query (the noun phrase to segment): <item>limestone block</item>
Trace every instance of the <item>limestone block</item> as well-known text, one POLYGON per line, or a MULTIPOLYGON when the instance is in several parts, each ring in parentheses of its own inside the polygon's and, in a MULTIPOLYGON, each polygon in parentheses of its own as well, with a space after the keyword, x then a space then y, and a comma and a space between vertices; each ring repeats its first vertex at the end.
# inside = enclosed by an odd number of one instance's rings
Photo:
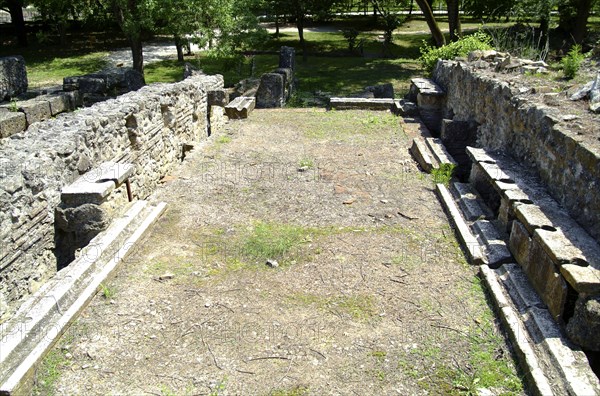
POLYGON ((532 240, 526 228, 518 221, 513 221, 509 241, 509 248, 519 265, 526 271, 528 270, 531 265, 531 250, 532 240))
POLYGON ((600 271, 597 269, 589 266, 585 267, 573 264, 565 264, 560 267, 560 271, 563 276, 576 292, 590 295, 591 294, 600 294, 600 271))
POLYGON ((502 237, 494 225, 489 220, 478 220, 473 223, 473 227, 479 238, 485 244, 485 252, 489 266, 493 269, 498 267, 503 264, 513 262, 514 260, 502 237))
POLYGON ((50 118, 52 114, 50 108, 49 102, 44 100, 30 99, 31 100, 22 101, 18 102, 19 110, 25 113, 28 128, 32 124, 36 122, 42 121, 50 118))
POLYGON ((385 83, 387 84, 382 84, 373 86, 369 86, 365 88, 365 91, 370 92, 372 93, 374 98, 395 98, 393 85, 390 83, 385 83))
POLYGON ((587 349, 595 351, 600 351, 600 296, 588 297, 580 295, 576 303, 574 316, 569 321, 566 327, 568 336, 576 343, 587 349))
POLYGON ((557 320, 562 317, 563 311, 567 296, 567 285, 564 279, 560 274, 552 259, 549 257, 541 246, 535 240, 534 239, 531 244, 530 259, 530 266, 525 270, 532 285, 547 306, 554 319, 557 320))
POLYGON ((283 46, 280 48, 279 63, 279 68, 287 68, 295 70, 295 48, 291 47, 283 46))
POLYGON ((62 93, 47 95, 40 98, 45 100, 49 103, 50 107, 51 115, 54 116, 58 115, 60 113, 72 110, 73 108, 71 104, 70 96, 62 93))
POLYGON ((14 112, 3 109, 0 109, 0 138, 4 138, 25 130, 27 123, 25 114, 21 112, 14 112))
POLYGON ((284 75, 277 73, 267 73, 262 75, 259 87, 256 93, 256 106, 259 108, 272 108, 283 107, 285 100, 285 96, 284 75))
POLYGON ((492 213, 486 208, 484 208, 483 203, 477 196, 470 184, 455 182, 452 186, 453 191, 457 197, 459 206, 463 214, 468 221, 473 221, 481 219, 488 219, 492 218, 492 213))
POLYGON ((15 56, 1 57, 0 60, 0 101, 6 99, 16 96, 27 91, 28 83, 24 58, 19 55, 15 56))
POLYGON ((329 101, 329 108, 339 110, 353 109, 372 110, 391 110, 395 105, 394 99, 386 99, 364 98, 344 98, 332 97, 329 101))
POLYGON ((254 110, 256 104, 256 100, 252 97, 247 97, 241 96, 236 98, 225 107, 225 111, 227 115, 231 119, 243 119, 248 117, 250 112, 254 110))

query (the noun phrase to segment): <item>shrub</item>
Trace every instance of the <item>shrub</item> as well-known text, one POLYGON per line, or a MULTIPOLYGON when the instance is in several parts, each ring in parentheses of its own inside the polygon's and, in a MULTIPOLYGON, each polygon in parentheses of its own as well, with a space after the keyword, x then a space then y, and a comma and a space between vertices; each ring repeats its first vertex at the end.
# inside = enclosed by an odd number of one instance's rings
POLYGON ((563 72, 565 78, 570 79, 574 78, 578 71, 585 57, 581 52, 581 45, 574 45, 565 57, 561 61, 563 72))
POLYGON ((350 28, 348 29, 344 29, 342 30, 343 36, 346 40, 348 43, 348 47, 350 52, 354 51, 356 45, 356 41, 359 34, 359 31, 354 28, 350 28))
POLYGON ((430 46, 424 42, 422 47, 420 48, 421 56, 419 59, 423 67, 427 72, 431 73, 437 63, 438 59, 442 59, 446 60, 453 59, 459 56, 466 56, 469 52, 477 50, 488 50, 493 48, 490 46, 491 38, 480 30, 472 35, 464 37, 457 41, 438 48, 430 46))

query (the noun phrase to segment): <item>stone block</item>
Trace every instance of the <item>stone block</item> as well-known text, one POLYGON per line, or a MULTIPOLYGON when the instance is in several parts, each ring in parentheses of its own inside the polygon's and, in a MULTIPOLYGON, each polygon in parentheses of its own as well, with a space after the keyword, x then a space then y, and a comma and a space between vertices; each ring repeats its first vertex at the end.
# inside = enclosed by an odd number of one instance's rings
POLYGON ((225 107, 225 111, 227 115, 230 119, 243 119, 248 117, 250 113, 254 110, 256 104, 256 100, 252 97, 247 97, 241 96, 236 98, 225 107))
POLYGON ((416 104, 405 99, 395 100, 394 104, 395 103, 393 112, 397 115, 403 117, 415 117, 419 115, 418 108, 416 104))
POLYGON ((396 105, 393 99, 358 98, 344 98, 332 97, 329 101, 329 108, 339 110, 359 109, 360 110, 390 110, 396 105))
POLYGON ((83 98, 81 94, 78 90, 74 90, 72 91, 64 92, 63 94, 69 99, 70 103, 70 108, 74 110, 78 108, 83 106, 83 98))
POLYGON ((50 107, 51 115, 55 116, 63 112, 69 111, 73 109, 70 98, 68 95, 61 93, 46 95, 40 98, 41 99, 45 100, 49 103, 50 107))
POLYGON ((44 100, 31 99, 26 101, 18 102, 19 110, 25 114, 27 122, 27 127, 36 122, 42 121, 51 118, 52 115, 49 102, 44 100))
MULTIPOLYGON (((145 83, 143 75, 134 69, 129 67, 116 67, 114 68, 110 68, 90 76, 98 76, 106 81, 106 88, 110 94, 111 91, 116 91, 116 93, 121 94, 137 90, 144 86, 145 83)), ((96 92, 92 91, 89 93, 103 93, 100 91, 96 92)), ((80 90, 81 89, 81 82, 80 85, 80 90)))
POLYGON ((509 239, 509 249, 518 263, 526 272, 531 265, 531 251, 532 239, 526 228, 518 221, 513 221, 509 239))
POLYGON ((25 114, 21 112, 14 112, 3 109, 0 109, 0 138, 5 138, 10 136, 16 133, 24 131, 26 129, 27 123, 25 114))
POLYGON ((450 164, 455 166, 459 165, 457 163, 448 152, 440 139, 431 137, 425 138, 426 143, 436 161, 440 164, 450 164))
POLYGON ((531 283, 536 291, 547 306, 555 320, 562 318, 564 307, 567 297, 567 284, 552 260, 538 243, 532 241, 530 253, 530 265, 525 270, 531 283))
POLYGON ((78 87, 79 91, 83 94, 103 94, 107 93, 108 89, 106 79, 98 75, 88 75, 79 77, 78 82, 78 87))
POLYGON ((87 203, 93 203, 98 205, 103 202, 114 189, 130 177, 135 172, 135 167, 131 164, 125 163, 123 164, 111 162, 105 162, 98 167, 86 173, 80 177, 73 183, 63 188, 61 192, 61 199, 64 204, 71 205, 79 205, 87 203))
POLYGON ((277 73, 267 73, 262 75, 259 87, 256 93, 256 108, 275 108, 282 107, 285 103, 285 94, 284 75, 277 73))
POLYGON ((367 92, 371 92, 372 93, 374 98, 395 98, 393 85, 391 83, 387 83, 385 84, 377 85, 373 86, 369 86, 365 88, 366 93, 367 92))
POLYGON ((14 97, 27 91, 28 84, 26 68, 24 58, 19 55, 16 56, 0 57, 0 101, 14 97))
POLYGON ((535 229, 542 228, 553 230, 555 229, 552 222, 540 208, 539 206, 535 205, 519 205, 515 210, 515 214, 517 219, 524 225, 530 235, 533 235, 535 229))
POLYGON ((229 94, 226 90, 222 89, 223 90, 214 90, 208 91, 207 101, 209 106, 216 106, 225 107, 229 102, 229 94))
POLYGON ((581 266, 573 264, 565 264, 560 267, 561 273, 565 279, 575 291, 581 294, 593 295, 594 294, 600 294, 600 272, 598 269, 588 266, 581 266))
POLYGON ((459 207, 460 207, 463 214, 468 221, 474 221, 482 219, 490 219, 494 216, 483 202, 476 194, 475 190, 467 183, 462 183, 456 182, 452 184, 452 189, 458 200, 459 207))
POLYGON ((413 141, 413 143, 410 149, 410 153, 420 166, 423 171, 430 173, 438 165, 437 162, 434 162, 426 145, 422 138, 416 137, 413 141))
POLYGON ((295 69, 295 48, 291 47, 283 46, 280 48, 279 63, 279 68, 288 68, 294 71, 295 69))
POLYGON ((478 220, 473 223, 473 228, 485 247, 485 253, 488 265, 493 269, 498 267, 503 264, 510 263, 514 261, 512 256, 501 235, 493 223, 487 220, 478 220))
POLYGON ((519 265, 509 263, 503 265, 496 270, 505 287, 518 309, 523 312, 533 307, 542 308, 544 305, 540 298, 532 287, 525 273, 519 265))
POLYGON ((600 351, 600 296, 588 297, 580 295, 576 303, 574 315, 569 321, 566 327, 567 333, 570 339, 585 348, 594 351, 600 351))

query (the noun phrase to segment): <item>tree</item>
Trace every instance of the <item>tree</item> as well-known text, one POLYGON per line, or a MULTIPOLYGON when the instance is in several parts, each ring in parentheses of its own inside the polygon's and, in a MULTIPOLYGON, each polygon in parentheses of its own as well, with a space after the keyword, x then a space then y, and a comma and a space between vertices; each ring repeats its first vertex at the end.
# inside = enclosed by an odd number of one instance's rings
POLYGON ((27 35, 23 12, 24 0, 0 0, 0 9, 9 12, 14 30, 15 30, 18 45, 24 47, 28 45, 27 35))
POLYGON ((447 7, 449 28, 450 34, 450 40, 455 41, 459 40, 462 34, 459 11, 459 0, 446 0, 447 7))
POLYGON ((384 46, 387 51, 392 41, 394 30, 403 23, 406 18, 397 14, 394 9, 400 6, 407 6, 407 0, 372 0, 374 8, 382 18, 384 33, 384 46))
POLYGON ((439 47, 443 46, 445 43, 445 38, 440 29, 434 16, 431 8, 427 0, 416 0, 427 22, 429 28, 431 32, 436 46, 439 47))
POLYGON ((502 17, 509 18, 515 5, 516 0, 496 0, 492 1, 484 0, 463 0, 463 10, 470 15, 483 20, 496 20, 502 17))
POLYGON ((560 18, 559 26, 563 31, 572 36, 574 43, 581 44, 586 36, 588 20, 591 11, 596 4, 600 4, 600 1, 594 0, 561 0, 558 7, 560 18))

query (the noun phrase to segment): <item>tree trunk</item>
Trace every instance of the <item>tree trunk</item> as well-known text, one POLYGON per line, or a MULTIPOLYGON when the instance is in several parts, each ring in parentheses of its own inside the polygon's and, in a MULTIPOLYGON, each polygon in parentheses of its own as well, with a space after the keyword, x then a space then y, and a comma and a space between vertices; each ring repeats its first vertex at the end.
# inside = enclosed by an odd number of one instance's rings
POLYGON ((409 17, 412 16, 413 8, 414 4, 414 0, 411 0, 410 3, 409 9, 409 13, 408 15, 409 17))
POLYGON ((180 36, 176 34, 174 37, 175 47, 176 45, 177 59, 179 61, 184 61, 184 51, 183 53, 184 42, 180 36))
POLYGON ((143 54, 143 49, 142 42, 140 37, 130 37, 130 44, 132 52, 133 64, 133 68, 142 74, 142 76, 144 75, 143 54))
POLYGON ((275 16, 275 29, 276 27, 275 36, 277 38, 279 38, 280 32, 279 20, 279 16, 277 13, 275 16))
POLYGON ((450 41, 457 41, 461 38, 462 34, 460 19, 459 10, 459 0, 446 0, 447 7, 448 13, 448 18, 450 34, 450 41))
POLYGON ((425 18, 432 34, 434 40, 437 47, 442 47, 445 43, 445 38, 438 25, 432 12, 432 10, 427 1, 428 0, 416 0, 417 3, 422 11, 425 18))
POLYGON ((581 44, 586 36, 586 31, 587 23, 593 3, 593 0, 580 0, 578 9, 577 14, 575 18, 575 24, 572 31, 572 35, 576 43, 581 44))
POLYGON ((22 7, 23 7, 23 2, 19 0, 8 0, 7 4, 16 35, 18 44, 19 46, 24 47, 28 45, 26 30, 22 7))
POLYGON ((303 15, 302 17, 298 17, 296 21, 299 36, 300 44, 302 49, 303 55, 303 61, 307 61, 307 57, 306 40, 305 42, 303 27, 304 29, 304 20, 303 15))

